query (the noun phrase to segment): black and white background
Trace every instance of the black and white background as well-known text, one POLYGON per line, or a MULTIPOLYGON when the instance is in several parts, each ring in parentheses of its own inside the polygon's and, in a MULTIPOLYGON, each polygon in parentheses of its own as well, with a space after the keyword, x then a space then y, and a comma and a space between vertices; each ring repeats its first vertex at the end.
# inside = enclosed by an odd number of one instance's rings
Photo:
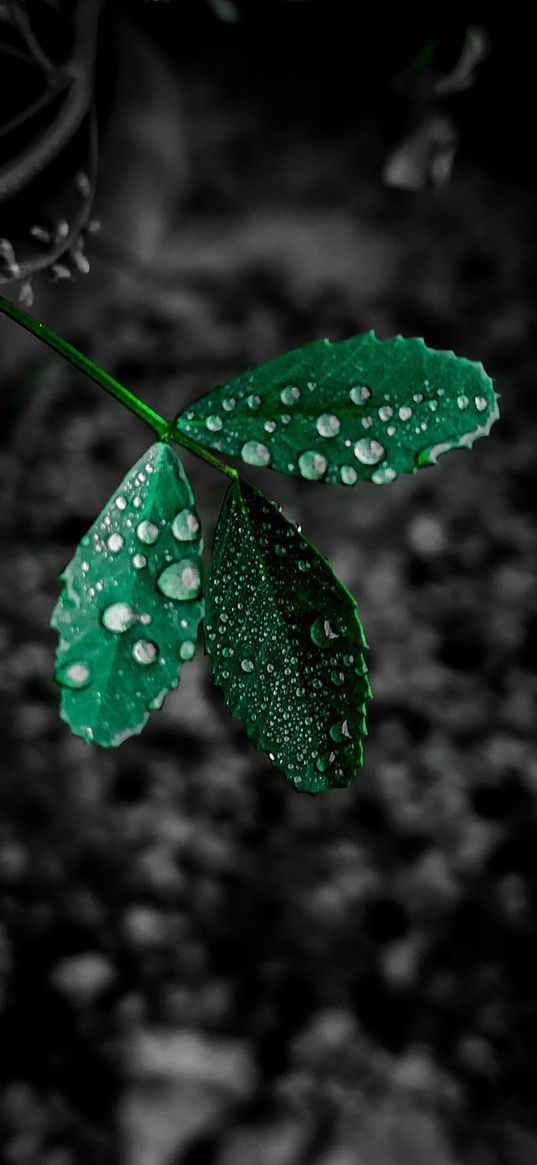
MULTIPOLYGON (((52 674, 55 636, 48 626, 62 571, 78 541, 151 436, 135 418, 5 319, 0 320, 1 453, 0 624, 0 1156, 9 1165, 519 1165, 537 1163, 537 687, 535 314, 534 45, 520 12, 450 4, 440 11, 307 0, 133 2, 104 6, 97 59, 101 134, 95 210, 103 226, 87 243, 90 274, 69 280, 36 279, 34 312, 169 417, 219 381, 323 335, 336 340, 373 327, 379 336, 422 335, 428 344, 483 361, 500 395, 501 418, 488 438, 392 485, 336 490, 251 469, 251 477, 297 519, 356 596, 367 638, 371 686, 364 768, 350 789, 315 798, 298 794, 251 745, 211 684, 209 664, 200 652, 142 735, 109 752, 87 746, 61 723, 52 674), (453 73, 469 35, 481 45, 483 56, 461 87, 438 84, 453 73), (437 44, 437 66, 407 67, 431 41, 437 44)), ((209 546, 223 492, 220 476, 190 457, 187 464, 209 546)))

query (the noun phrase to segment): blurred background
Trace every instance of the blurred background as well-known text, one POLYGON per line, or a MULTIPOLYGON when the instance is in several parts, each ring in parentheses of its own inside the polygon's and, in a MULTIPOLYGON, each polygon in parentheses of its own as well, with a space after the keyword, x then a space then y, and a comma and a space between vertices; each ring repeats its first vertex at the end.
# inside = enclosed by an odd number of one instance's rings
MULTIPOLYGON (((429 345, 483 361, 500 395, 501 418, 488 439, 389 485, 336 490, 253 469, 247 474, 298 520, 357 598, 366 635, 372 688, 364 766, 351 789, 317 797, 298 794, 249 743, 240 724, 229 716, 200 651, 144 732, 111 752, 88 746, 59 721, 50 617, 72 550, 152 436, 136 419, 9 321, 0 318, 1 442, 0 678, 2 734, 0 793, 0 1158, 10 1165, 534 1165, 537 1160, 537 763, 535 733, 537 687, 535 317, 534 45, 515 5, 494 15, 488 5, 365 6, 322 0, 133 0, 109 4, 81 0, 0 3, 0 286, 169 417, 219 381, 326 334, 334 341, 373 327, 379 336, 422 335, 429 345)), ((219 474, 185 454, 209 549, 224 489, 219 474)))

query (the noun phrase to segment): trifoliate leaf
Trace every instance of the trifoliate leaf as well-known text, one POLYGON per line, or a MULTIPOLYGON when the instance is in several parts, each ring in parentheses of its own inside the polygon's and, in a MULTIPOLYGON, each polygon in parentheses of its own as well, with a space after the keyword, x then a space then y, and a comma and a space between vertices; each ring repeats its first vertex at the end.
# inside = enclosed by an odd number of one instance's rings
POLYGON ((205 638, 216 682, 221 685, 229 711, 242 720, 256 748, 267 752, 274 763, 299 790, 315 793, 349 785, 363 762, 362 740, 365 733, 365 703, 371 696, 363 650, 367 647, 354 598, 336 577, 329 563, 272 501, 244 481, 235 480, 226 493, 216 531, 207 584, 205 638))
POLYGON ((493 385, 481 364, 448 352, 434 352, 418 338, 378 340, 372 331, 337 343, 321 340, 277 358, 218 387, 178 415, 176 425, 202 445, 242 459, 246 463, 303 478, 352 485, 361 479, 384 485, 399 475, 436 462, 438 455, 458 446, 471 446, 476 438, 487 434, 499 414, 493 385))
POLYGON ((61 576, 66 583, 50 623, 60 634, 55 677, 62 687, 61 715, 75 734, 104 747, 116 747, 127 737, 141 731, 151 710, 160 708, 168 691, 178 685, 181 663, 194 655, 198 626, 203 613, 200 525, 189 483, 177 454, 167 443, 155 443, 132 468, 84 538, 61 576))

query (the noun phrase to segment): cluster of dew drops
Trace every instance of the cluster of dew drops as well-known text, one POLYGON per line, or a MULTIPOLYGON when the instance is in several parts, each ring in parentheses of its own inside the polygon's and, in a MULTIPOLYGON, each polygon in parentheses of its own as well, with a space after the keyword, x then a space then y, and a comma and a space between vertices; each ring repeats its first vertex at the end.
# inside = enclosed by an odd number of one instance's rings
MULTIPOLYGON (((353 449, 354 456, 362 465, 379 467, 372 471, 371 480, 376 484, 387 484, 397 476, 396 471, 385 460, 387 450, 380 440, 365 436, 355 441, 345 440, 345 447, 353 449)), ((309 480, 321 480, 328 468, 328 459, 322 451, 308 448, 298 458, 298 468, 302 477, 309 480)), ((387 437, 394 437, 397 431, 396 420, 407 423, 413 419, 413 408, 408 403, 399 407, 395 418, 393 407, 388 403, 377 408, 379 421, 387 424, 386 433, 387 437)), ((270 466, 271 456, 269 448, 264 443, 250 439, 241 448, 240 455, 246 464, 262 467, 270 466)), ((320 437, 327 439, 337 437, 341 428, 341 420, 334 413, 322 413, 316 418, 315 427, 320 437)), ((363 409, 372 394, 371 389, 365 385, 357 385, 350 388, 349 397, 353 404, 363 409)), ((288 385, 280 391, 280 399, 287 408, 297 404, 302 395, 300 388, 294 385, 288 385)), ((352 486, 358 481, 358 473, 352 464, 344 464, 339 469, 342 484, 352 486)), ((217 414, 208 416, 205 423, 208 431, 216 433, 224 428, 224 420, 217 414)), ((248 407, 256 412, 262 404, 262 398, 257 394, 251 394, 246 398, 248 407)), ((474 403, 478 413, 487 409, 487 399, 482 396, 475 396, 474 403)), ((457 396, 457 406, 462 411, 470 405, 469 399, 464 393, 457 396)), ((365 431, 373 425, 373 417, 365 412, 360 421, 365 431)), ((233 397, 223 401, 223 409, 229 413, 235 409, 237 402, 233 397)), ((271 435, 276 429, 276 420, 268 420, 264 422, 264 430, 271 435)), ((428 430, 428 424, 425 419, 415 426, 416 435, 428 430)), ((431 396, 426 405, 433 413, 437 411, 439 402, 431 396)), ((289 413, 284 413, 279 418, 282 425, 287 426, 293 418, 289 413)), ((413 394, 414 404, 421 404, 424 399, 423 393, 417 392, 413 394)), ((309 381, 307 387, 312 393, 318 387, 315 381, 309 381)), ((185 414, 187 422, 195 418, 195 412, 191 410, 185 414)), ((442 397, 446 391, 442 388, 437 388, 438 397, 442 397)), ((296 466, 289 462, 288 471, 294 473, 296 466)), ((429 389, 429 381, 424 381, 424 388, 429 389)))
MULTIPOLYGON (((173 561, 168 551, 165 556, 169 564, 161 572, 156 581, 157 587, 167 601, 165 606, 172 607, 172 601, 192 601, 199 597, 201 589, 201 576, 198 563, 191 558, 183 556, 179 561, 173 561)), ((102 609, 100 620, 104 628, 113 635, 122 635, 138 623, 145 627, 151 623, 153 617, 147 613, 139 613, 126 601, 116 601, 102 609)), ((137 572, 147 568, 149 551, 159 541, 160 531, 156 523, 147 519, 143 519, 135 525, 135 535, 140 547, 131 549, 133 567, 137 572)), ((171 523, 171 532, 180 545, 197 542, 201 535, 199 519, 192 509, 184 508, 177 513, 171 523)), ((101 523, 101 534, 94 533, 94 551, 117 555, 125 548, 125 537, 118 531, 109 532, 113 520, 108 512, 101 523)), ((76 689, 86 688, 92 681, 91 669, 85 661, 75 661, 59 671, 58 679, 64 686, 76 689)), ((155 662, 160 655, 158 646, 151 638, 139 637, 132 645, 132 659, 144 669, 155 662)), ((191 659, 195 653, 195 641, 187 638, 179 645, 179 655, 182 662, 191 659)), ((112 504, 120 514, 127 511, 129 503, 125 493, 121 493, 112 504)), ((104 582, 100 580, 87 590, 90 598, 104 589, 104 582)), ((141 496, 136 493, 132 500, 133 511, 139 510, 143 503, 141 496)), ((134 479, 134 485, 143 486, 147 476, 141 471, 134 479)), ((126 528, 131 530, 136 520, 128 516, 124 519, 126 528)), ((180 628, 186 632, 190 626, 188 618, 181 618, 180 628)), ((81 571, 85 576, 91 568, 85 559, 81 564, 81 571)), ((154 467, 149 461, 145 466, 146 473, 151 475, 154 467)), ((132 486, 127 480, 122 488, 127 492, 132 486)), ((166 657, 160 656, 160 664, 166 664, 166 657)), ((162 701, 155 701, 153 706, 158 707, 162 701)), ((161 526, 166 525, 166 519, 161 519, 161 526)), ((89 542, 88 534, 82 544, 89 542)))

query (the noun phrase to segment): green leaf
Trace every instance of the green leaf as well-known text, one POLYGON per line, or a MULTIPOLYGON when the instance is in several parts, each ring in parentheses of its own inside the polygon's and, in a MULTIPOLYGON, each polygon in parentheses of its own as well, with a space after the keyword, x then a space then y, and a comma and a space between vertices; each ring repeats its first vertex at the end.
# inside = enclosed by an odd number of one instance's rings
POLYGON ((168 444, 155 443, 131 469, 77 549, 61 577, 66 583, 52 616, 51 624, 59 633, 55 679, 62 685, 61 715, 75 734, 104 747, 116 747, 130 735, 141 732, 151 710, 160 708, 168 691, 178 685, 182 661, 193 657, 199 622, 203 613, 200 527, 190 485, 178 456, 168 444))
POLYGON ((363 479, 383 485, 401 474, 436 462, 438 455, 458 446, 471 446, 476 438, 487 434, 499 415, 496 394, 482 364, 445 352, 434 352, 418 338, 379 340, 371 332, 335 344, 323 339, 282 356, 240 376, 196 401, 175 420, 178 428, 204 446, 231 456, 240 456, 244 462, 299 477, 350 486, 363 479))
POLYGON ((365 733, 365 703, 371 696, 363 650, 367 646, 354 599, 322 555, 272 501, 244 481, 236 480, 228 487, 217 527, 207 583, 205 637, 215 679, 222 688, 229 711, 242 720, 256 748, 267 752, 274 763, 299 790, 315 793, 349 785, 363 762, 362 740, 365 733))

